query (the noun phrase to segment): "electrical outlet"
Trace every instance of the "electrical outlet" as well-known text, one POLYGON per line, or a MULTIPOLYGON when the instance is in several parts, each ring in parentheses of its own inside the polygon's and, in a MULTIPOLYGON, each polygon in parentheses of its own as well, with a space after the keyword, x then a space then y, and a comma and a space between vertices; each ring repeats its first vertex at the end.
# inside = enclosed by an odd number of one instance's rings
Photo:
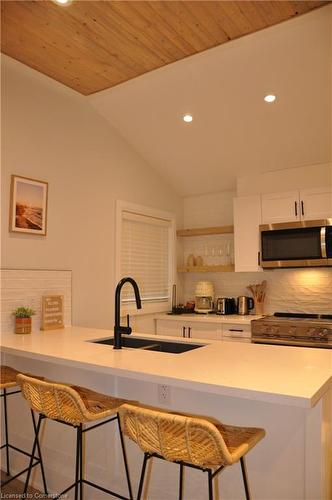
POLYGON ((160 404, 162 404, 167 405, 171 403, 171 392, 170 387, 166 385, 161 384, 159 385, 158 386, 158 399, 160 404))

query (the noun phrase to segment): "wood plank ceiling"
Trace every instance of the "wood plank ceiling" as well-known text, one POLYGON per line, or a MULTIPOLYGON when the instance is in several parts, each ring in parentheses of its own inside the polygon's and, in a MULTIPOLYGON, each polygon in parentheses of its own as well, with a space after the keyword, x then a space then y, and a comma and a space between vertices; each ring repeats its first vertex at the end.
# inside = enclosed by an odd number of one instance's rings
POLYGON ((153 1, 82 1, 74 0, 68 6, 60 6, 52 1, 6 0, 1 2, 2 22, 2 52, 43 73, 85 95, 91 94, 116 85, 155 69, 218 45, 302 14, 330 2, 324 1, 153 1))

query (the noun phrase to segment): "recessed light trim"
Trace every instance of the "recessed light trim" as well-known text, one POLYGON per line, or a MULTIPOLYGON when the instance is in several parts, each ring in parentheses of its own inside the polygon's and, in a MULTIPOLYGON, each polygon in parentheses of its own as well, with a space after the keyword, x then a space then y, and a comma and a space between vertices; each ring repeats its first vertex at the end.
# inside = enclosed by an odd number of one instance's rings
POLYGON ((55 3, 62 6, 66 6, 72 2, 72 0, 53 0, 54 2, 55 3))
POLYGON ((273 94, 269 94, 264 97, 265 102, 271 103, 275 101, 276 100, 276 96, 273 94))
POLYGON ((187 113, 188 114, 183 115, 183 121, 186 121, 184 122, 189 123, 193 121, 193 117, 192 115, 187 113))

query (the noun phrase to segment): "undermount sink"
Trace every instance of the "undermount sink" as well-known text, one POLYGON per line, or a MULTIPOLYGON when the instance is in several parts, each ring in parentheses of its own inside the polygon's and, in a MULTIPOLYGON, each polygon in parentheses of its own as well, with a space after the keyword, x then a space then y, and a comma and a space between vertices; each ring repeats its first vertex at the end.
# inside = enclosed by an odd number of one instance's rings
MULTIPOLYGON (((152 351, 156 351, 161 352, 178 354, 202 347, 206 344, 196 344, 184 342, 174 342, 156 339, 154 338, 142 338, 122 337, 122 347, 141 349, 152 351)), ((95 343, 107 345, 114 345, 114 338, 112 337, 107 339, 91 341, 95 343)))

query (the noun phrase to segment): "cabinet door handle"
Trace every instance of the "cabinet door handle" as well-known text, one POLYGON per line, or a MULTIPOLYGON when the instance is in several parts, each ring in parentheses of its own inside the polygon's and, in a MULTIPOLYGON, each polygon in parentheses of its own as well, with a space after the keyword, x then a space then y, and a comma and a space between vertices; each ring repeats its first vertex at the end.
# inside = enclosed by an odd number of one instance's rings
POLYGON ((305 202, 301 201, 301 211, 303 217, 304 215, 304 203, 305 202))
POLYGON ((185 333, 185 328, 183 325, 183 336, 182 334, 183 338, 185 338, 186 334, 185 333))
POLYGON ((295 201, 294 203, 295 213, 296 218, 298 216, 297 201, 295 201))
POLYGON ((188 327, 188 338, 191 338, 191 327, 188 327))
POLYGON ((260 260, 261 260, 260 257, 260 252, 258 252, 257 260, 258 262, 259 267, 261 263, 260 260))
POLYGON ((229 331, 239 332, 243 332, 245 330, 241 329, 234 329, 230 328, 229 331))

